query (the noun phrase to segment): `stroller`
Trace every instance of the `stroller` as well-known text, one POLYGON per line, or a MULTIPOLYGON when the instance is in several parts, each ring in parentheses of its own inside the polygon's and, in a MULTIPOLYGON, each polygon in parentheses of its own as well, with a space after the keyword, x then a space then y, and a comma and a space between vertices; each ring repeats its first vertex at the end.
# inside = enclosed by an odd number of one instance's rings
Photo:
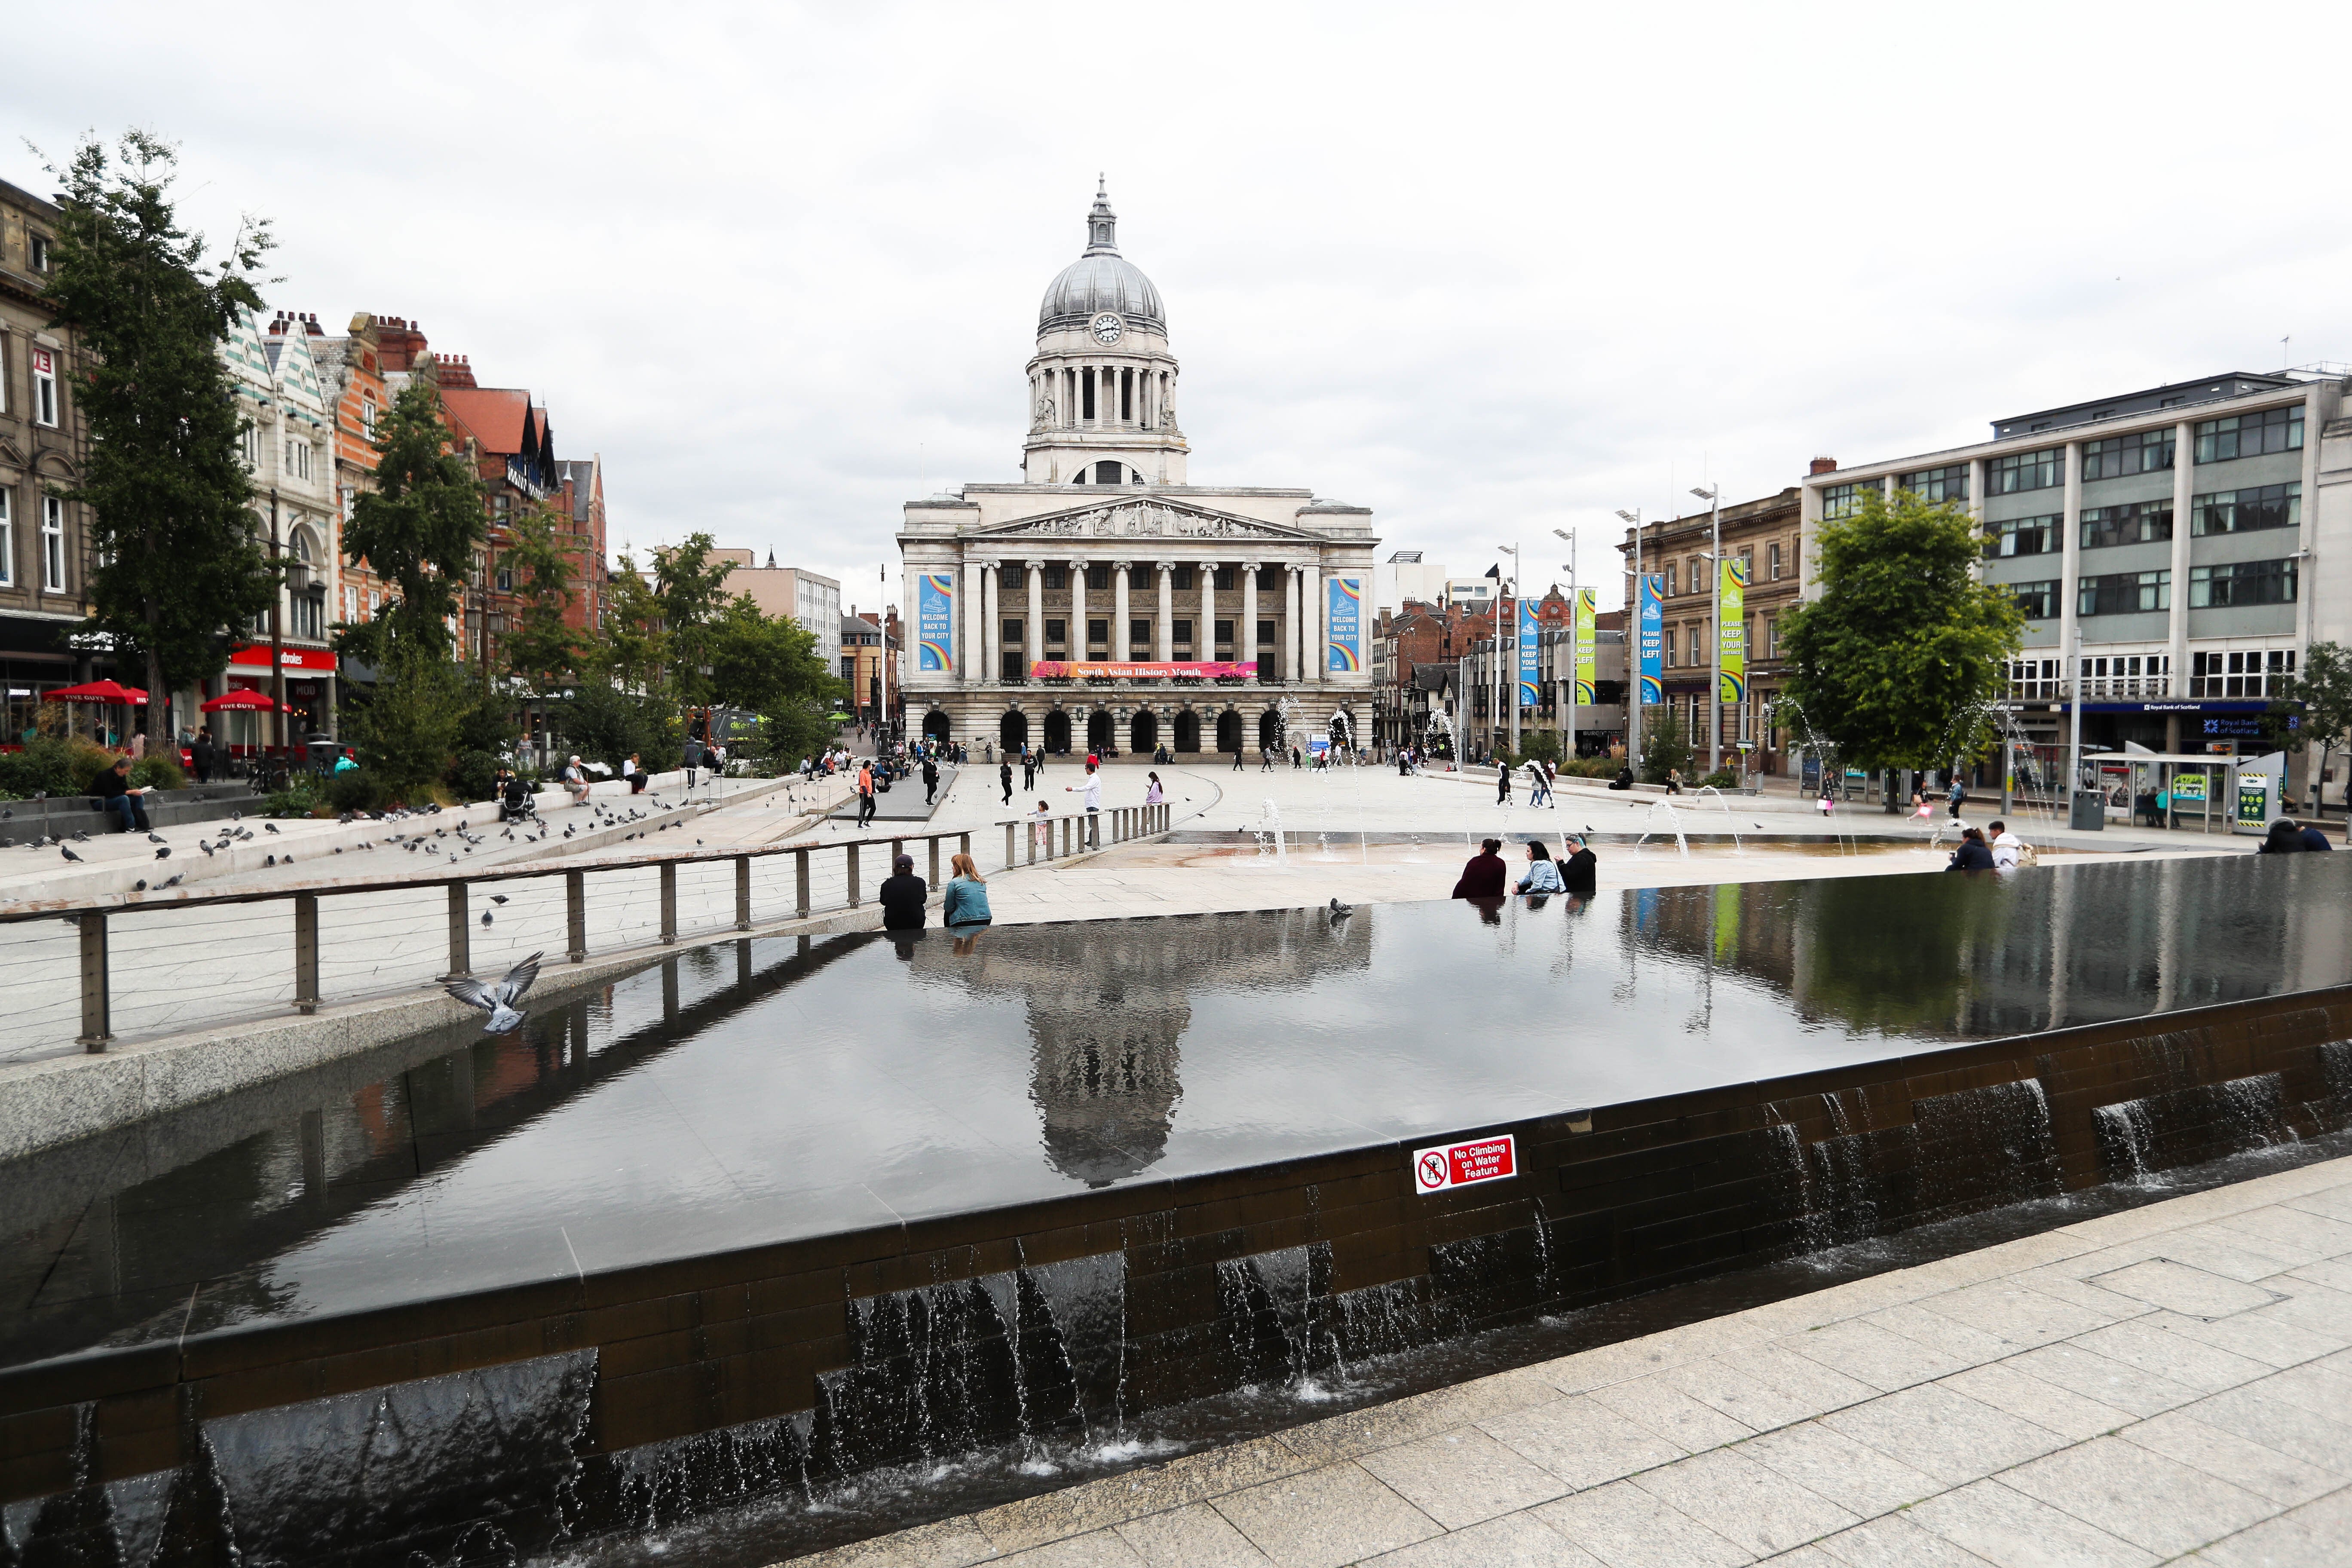
POLYGON ((509 773, 501 782, 499 791, 499 822, 509 823, 532 820, 535 816, 535 796, 529 785, 518 776, 509 773))

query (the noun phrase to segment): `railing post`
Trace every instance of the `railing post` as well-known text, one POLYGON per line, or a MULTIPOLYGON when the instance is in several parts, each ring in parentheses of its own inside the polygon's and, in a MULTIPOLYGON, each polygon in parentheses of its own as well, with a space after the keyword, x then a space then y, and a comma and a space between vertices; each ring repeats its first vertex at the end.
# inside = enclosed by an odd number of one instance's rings
POLYGON ((659 879, 660 939, 665 944, 676 942, 677 934, 677 868, 675 862, 665 860, 658 867, 659 879))
POLYGON ((1016 862, 1016 839, 1017 825, 1008 822, 1005 826, 1005 856, 1004 864, 1007 869, 1013 868, 1016 862))
POLYGON ((573 963, 583 963, 587 955, 586 925, 584 889, 584 871, 572 870, 566 873, 566 911, 568 958, 573 963))
MULTIPOLYGON (((968 857, 971 856, 971 834, 967 831, 959 835, 959 852, 968 857)), ((977 868, 975 860, 973 868, 977 868)))
POLYGON ((744 931, 751 930, 751 859, 747 855, 735 858, 735 881, 736 929, 744 931))
POLYGON ((933 835, 929 837, 929 882, 935 890, 940 886, 940 858, 939 836, 933 835))
POLYGON ((107 919, 103 912, 85 911, 77 918, 79 939, 81 990, 81 1033, 77 1041, 90 1054, 103 1053, 110 1037, 110 1003, 107 919))
POLYGON ((860 904, 859 887, 859 846, 854 842, 845 846, 846 858, 846 879, 848 906, 855 908, 860 904))
POLYGON ((810 852, 805 849, 794 850, 796 895, 796 913, 803 918, 811 912, 811 873, 810 852))
POLYGON ((301 1014, 316 1014, 320 1000, 319 964, 319 899, 316 893, 298 893, 295 897, 294 963, 295 972, 294 1005, 301 1014))
POLYGON ((458 879, 446 884, 449 959, 449 971, 445 979, 465 978, 470 974, 470 960, 467 884, 458 879))
POLYGON ((888 874, 896 875, 896 861, 904 852, 904 839, 894 836, 889 842, 888 874))

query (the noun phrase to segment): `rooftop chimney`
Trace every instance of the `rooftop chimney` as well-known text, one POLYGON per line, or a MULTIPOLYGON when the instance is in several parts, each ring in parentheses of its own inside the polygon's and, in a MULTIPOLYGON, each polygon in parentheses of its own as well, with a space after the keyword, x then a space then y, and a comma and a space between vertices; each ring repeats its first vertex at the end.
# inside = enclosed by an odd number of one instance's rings
POLYGON ((1820 475, 1836 471, 1839 466, 1833 458, 1825 456, 1817 456, 1811 459, 1810 471, 1811 475, 1820 475))

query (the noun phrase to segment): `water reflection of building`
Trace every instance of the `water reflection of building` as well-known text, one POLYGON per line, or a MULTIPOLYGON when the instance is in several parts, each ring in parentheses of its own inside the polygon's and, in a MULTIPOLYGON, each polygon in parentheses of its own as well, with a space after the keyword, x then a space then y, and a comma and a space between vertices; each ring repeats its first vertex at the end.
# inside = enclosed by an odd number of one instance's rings
POLYGON ((1367 911, 1336 928, 1321 911, 1296 910, 1081 924, 1060 923, 992 929, 966 954, 936 939, 918 945, 911 963, 918 980, 983 997, 1017 998, 1024 1005, 1033 1047, 1030 1093, 1040 1112, 1045 1158, 1060 1173, 1097 1187, 1136 1174, 1163 1157, 1181 1093, 1179 1044, 1192 1025, 1193 998, 1218 993, 1300 990, 1319 976, 1368 968, 1372 921, 1367 911))

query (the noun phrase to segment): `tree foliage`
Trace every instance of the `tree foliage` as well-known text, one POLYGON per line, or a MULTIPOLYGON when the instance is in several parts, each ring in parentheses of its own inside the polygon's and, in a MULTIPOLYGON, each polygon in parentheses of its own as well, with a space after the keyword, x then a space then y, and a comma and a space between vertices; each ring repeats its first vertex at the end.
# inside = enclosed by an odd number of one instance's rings
POLYGON ((428 786, 442 776, 457 747, 465 722, 477 700, 446 654, 415 642, 395 638, 389 643, 373 696, 352 712, 352 736, 362 769, 382 791, 384 800, 423 804, 428 786))
POLYGON ((2290 682, 2286 696, 2301 704, 2301 740, 2320 748, 2319 766, 2313 775, 2315 780, 2324 779, 2331 756, 2352 729, 2352 651, 2330 640, 2313 643, 2303 657, 2301 672, 2290 682))
POLYGON ((711 666, 718 622, 730 602, 723 584, 733 569, 732 562, 713 562, 709 557, 715 542, 709 533, 695 532, 677 547, 656 552, 654 589, 669 646, 671 689, 679 702, 698 707, 713 700, 712 679, 701 672, 711 666))
POLYGON ((2003 590, 1974 580, 1982 542, 1964 508, 1954 502, 1931 503, 1906 490, 1892 501, 1866 492, 1856 514, 1820 524, 1817 596, 1784 613, 1780 625, 1790 668, 1784 688, 1818 735, 1831 743, 1846 763, 1869 768, 1939 768, 1981 750, 1990 735, 1990 705, 2006 691, 2003 664, 2021 646, 2023 616, 2003 590))
POLYGON ((566 541, 568 518, 559 506, 544 503, 520 513, 509 526, 509 541, 502 561, 512 571, 520 611, 511 619, 502 647, 510 672, 541 693, 575 672, 581 655, 580 637, 564 620, 572 601, 572 552, 566 541))
POLYGON ((598 678, 583 679, 567 696, 552 704, 551 727, 568 747, 588 762, 600 762, 616 770, 632 752, 644 756, 650 771, 658 771, 667 762, 672 743, 664 700, 631 692, 598 678))
POLYGON ((1675 704, 1654 705, 1655 719, 1645 719, 1639 775, 1643 783, 1666 784, 1669 772, 1687 772, 1693 762, 1693 749, 1678 708, 1675 704))
MULTIPOLYGON (((78 398, 90 440, 80 483, 58 494, 91 508, 89 630, 108 635, 116 649, 143 658, 147 687, 158 698, 216 674, 226 665, 229 630, 267 609, 276 593, 276 571, 255 537, 251 483, 238 452, 246 422, 218 348, 239 312, 261 306, 252 278, 272 243, 265 220, 246 223, 220 261, 206 270, 202 237, 182 231, 172 201, 175 149, 145 132, 129 131, 117 142, 118 164, 94 138, 83 141, 59 176, 65 187, 48 294, 59 324, 74 329, 87 359, 65 395, 78 398)), ((160 706, 152 727, 164 730, 160 706)))
POLYGON ((658 694, 665 689, 671 644, 663 624, 661 602, 630 554, 623 553, 608 584, 604 637, 593 658, 593 664, 623 689, 642 694, 658 694))
POLYGON ((381 666, 390 663, 394 645, 412 646, 445 661, 451 656, 448 619, 455 615, 474 552, 487 534, 480 483, 463 458, 449 449, 436 389, 419 377, 402 389, 376 424, 374 488, 357 496, 343 534, 346 555, 361 559, 391 585, 394 595, 371 622, 338 628, 337 648, 381 666))

